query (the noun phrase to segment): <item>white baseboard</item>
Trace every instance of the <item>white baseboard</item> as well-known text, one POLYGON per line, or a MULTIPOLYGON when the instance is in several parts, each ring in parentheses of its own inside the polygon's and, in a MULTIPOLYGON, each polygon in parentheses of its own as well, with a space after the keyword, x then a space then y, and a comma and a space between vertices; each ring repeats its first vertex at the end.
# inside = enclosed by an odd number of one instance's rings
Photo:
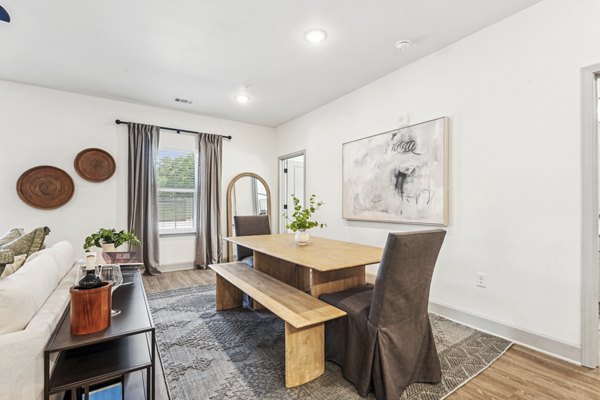
POLYGON ((471 327, 503 338, 519 344, 564 360, 572 363, 581 364, 581 348, 575 344, 569 343, 521 328, 517 327, 479 315, 447 305, 432 301, 429 302, 429 311, 449 319, 471 327))
POLYGON ((192 263, 177 263, 179 264, 174 264, 160 265, 159 269, 163 272, 170 272, 184 270, 189 270, 194 269, 194 267, 192 263))

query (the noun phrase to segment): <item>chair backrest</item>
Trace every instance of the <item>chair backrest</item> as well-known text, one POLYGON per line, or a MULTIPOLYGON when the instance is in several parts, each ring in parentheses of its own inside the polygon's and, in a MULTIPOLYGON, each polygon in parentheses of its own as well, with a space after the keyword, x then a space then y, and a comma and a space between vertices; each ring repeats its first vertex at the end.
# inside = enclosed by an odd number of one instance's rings
MULTIPOLYGON (((266 235, 271 233, 269 218, 267 215, 250 215, 248 216, 234 216, 234 225, 235 235, 239 236, 266 235)), ((241 260, 246 257, 254 255, 252 250, 242 246, 236 245, 237 251, 237 259, 241 260)))
POLYGON ((369 314, 369 321, 372 325, 380 327, 392 326, 404 320, 422 317, 427 314, 430 288, 433 271, 446 233, 443 229, 408 233, 390 233, 386 243, 377 276, 369 314))

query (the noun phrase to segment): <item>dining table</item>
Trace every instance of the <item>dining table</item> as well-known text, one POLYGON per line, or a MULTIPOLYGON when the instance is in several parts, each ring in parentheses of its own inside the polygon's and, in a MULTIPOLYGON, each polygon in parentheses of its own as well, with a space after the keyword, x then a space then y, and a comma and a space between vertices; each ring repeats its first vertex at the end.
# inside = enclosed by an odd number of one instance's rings
POLYGON ((344 241, 335 240, 311 235, 310 240, 306 245, 301 246, 295 243, 294 234, 271 234, 265 235, 227 237, 223 239, 235 244, 253 250, 253 265, 255 269, 308 293, 317 298, 323 294, 337 292, 366 284, 365 269, 366 265, 379 263, 382 257, 383 249, 379 247, 344 241))

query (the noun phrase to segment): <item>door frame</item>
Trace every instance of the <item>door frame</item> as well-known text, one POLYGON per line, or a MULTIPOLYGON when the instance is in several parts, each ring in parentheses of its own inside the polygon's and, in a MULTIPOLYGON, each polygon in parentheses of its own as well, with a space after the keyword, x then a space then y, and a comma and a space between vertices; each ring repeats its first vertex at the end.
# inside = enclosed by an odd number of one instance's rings
POLYGON ((283 220, 282 214, 284 203, 284 197, 283 193, 285 185, 283 169, 283 162, 288 159, 294 158, 300 156, 304 156, 304 170, 303 174, 304 196, 304 204, 306 204, 306 149, 305 149, 279 156, 278 159, 278 219, 278 232, 281 233, 283 232, 283 224, 285 223, 283 220))
POLYGON ((581 86, 582 172, 582 270, 581 293, 581 365, 595 369, 598 365, 599 331, 599 317, 598 280, 600 275, 599 270, 598 193, 598 159, 599 155, 598 140, 598 93, 596 80, 600 73, 600 63, 581 69, 581 86))

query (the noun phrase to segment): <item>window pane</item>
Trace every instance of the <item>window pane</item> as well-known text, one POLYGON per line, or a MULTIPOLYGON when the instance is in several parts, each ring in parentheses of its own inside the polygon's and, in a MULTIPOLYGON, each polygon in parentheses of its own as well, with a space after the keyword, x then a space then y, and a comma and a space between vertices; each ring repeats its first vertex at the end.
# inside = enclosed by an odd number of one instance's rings
POLYGON ((159 231, 173 231, 178 230, 193 231, 195 227, 194 219, 196 182, 196 166, 195 153, 190 151, 178 151, 159 149, 157 169, 158 201, 159 231))
POLYGON ((194 193, 186 192, 168 192, 158 191, 158 207, 159 229, 162 230, 194 230, 194 193))
POLYGON ((157 176, 159 188, 169 188, 173 189, 178 188, 195 189, 195 169, 195 157, 193 152, 189 152, 165 150, 159 150, 158 157, 157 176))

